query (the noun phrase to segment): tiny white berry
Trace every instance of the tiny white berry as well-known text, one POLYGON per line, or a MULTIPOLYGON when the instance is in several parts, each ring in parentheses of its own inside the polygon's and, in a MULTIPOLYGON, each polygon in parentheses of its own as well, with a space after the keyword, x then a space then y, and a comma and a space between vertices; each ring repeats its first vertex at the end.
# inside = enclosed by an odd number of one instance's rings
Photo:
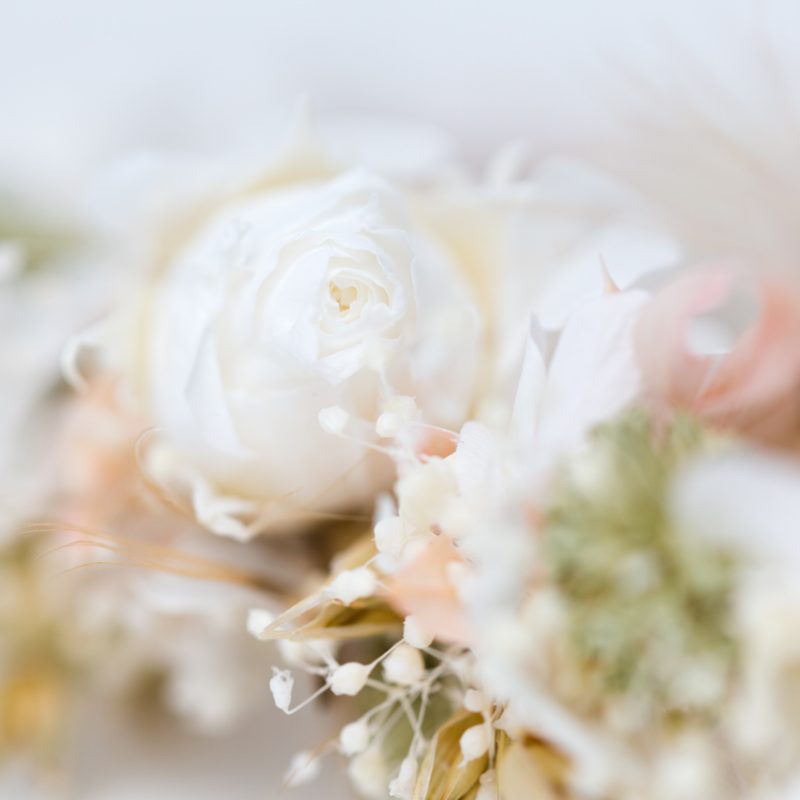
POLYGON ((344 695, 353 696, 359 693, 363 688, 369 676, 371 669, 371 665, 366 665, 356 662, 348 662, 337 667, 330 676, 330 687, 332 692, 336 695, 344 695))

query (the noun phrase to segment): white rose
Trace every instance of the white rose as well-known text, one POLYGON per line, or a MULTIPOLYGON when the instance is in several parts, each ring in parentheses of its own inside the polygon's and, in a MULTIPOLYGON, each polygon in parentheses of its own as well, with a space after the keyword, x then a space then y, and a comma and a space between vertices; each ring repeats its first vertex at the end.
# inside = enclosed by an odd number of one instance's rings
POLYGON ((191 494, 199 520, 216 531, 242 538, 281 522, 308 520, 310 514, 345 511, 367 502, 391 477, 391 462, 368 448, 376 420, 398 394, 415 397, 426 422, 458 428, 468 414, 476 383, 479 322, 470 294, 446 252, 412 225, 404 196, 378 176, 352 170, 331 178, 323 173, 294 182, 283 179, 235 193, 204 216, 157 267, 141 296, 122 314, 126 356, 121 363, 165 444, 150 465, 161 481, 179 476, 191 494), (343 408, 352 438, 334 436, 320 427, 319 413, 330 406, 343 408))

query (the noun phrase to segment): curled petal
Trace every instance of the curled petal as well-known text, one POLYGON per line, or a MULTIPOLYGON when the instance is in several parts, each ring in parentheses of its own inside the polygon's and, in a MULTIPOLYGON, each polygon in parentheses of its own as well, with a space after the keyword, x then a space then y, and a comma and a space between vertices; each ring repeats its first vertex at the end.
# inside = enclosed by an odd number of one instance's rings
POLYGON ((800 294, 795 284, 774 276, 760 278, 758 288, 761 304, 759 316, 738 339, 730 351, 722 356, 695 354, 689 348, 690 326, 695 319, 719 308, 729 298, 734 284, 731 271, 718 269, 693 275, 671 285, 656 296, 645 310, 637 330, 637 352, 648 396, 661 408, 682 409, 695 414, 716 427, 733 430, 767 441, 784 441, 795 434, 800 426, 800 294))

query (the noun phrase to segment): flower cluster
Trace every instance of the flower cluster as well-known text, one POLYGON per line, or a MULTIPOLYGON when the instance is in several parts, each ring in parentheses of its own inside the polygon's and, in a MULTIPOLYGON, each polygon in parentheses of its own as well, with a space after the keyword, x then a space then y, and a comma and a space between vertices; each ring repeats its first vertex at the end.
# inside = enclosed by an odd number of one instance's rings
MULTIPOLYGON (((208 729, 232 720, 267 683, 278 710, 295 715, 324 693, 336 696, 351 716, 336 736, 311 742, 286 768, 289 786, 315 779, 325 755, 340 753, 359 796, 405 800, 608 800, 692 800, 790 797, 800 782, 800 648, 797 644, 800 485, 800 279, 766 251, 762 262, 732 234, 723 247, 701 249, 683 231, 680 210, 650 215, 647 197, 578 165, 546 164, 532 171, 506 153, 481 180, 447 160, 420 168, 342 163, 300 118, 283 144, 260 162, 148 167, 156 216, 129 223, 113 251, 130 282, 111 313, 72 339, 63 356, 64 375, 77 390, 57 414, 51 523, 27 528, 62 538, 53 550, 66 570, 98 560, 145 569, 129 580, 86 579, 91 609, 106 616, 91 623, 108 661, 121 651, 144 672, 157 670, 167 704, 208 729)), ((53 721, 44 713, 6 723, 9 732, 30 726, 48 736, 53 721)))

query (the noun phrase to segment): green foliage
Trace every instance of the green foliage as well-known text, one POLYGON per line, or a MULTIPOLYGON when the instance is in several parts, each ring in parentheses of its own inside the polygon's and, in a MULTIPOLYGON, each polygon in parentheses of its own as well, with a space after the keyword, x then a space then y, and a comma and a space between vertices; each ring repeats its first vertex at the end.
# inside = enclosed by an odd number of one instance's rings
POLYGON ((678 418, 658 431, 644 413, 631 412, 595 430, 587 451, 569 464, 555 486, 544 532, 544 555, 551 579, 556 583, 567 609, 569 633, 567 649, 595 698, 625 694, 649 715, 710 713, 722 700, 736 662, 736 646, 729 632, 729 614, 735 579, 735 561, 730 555, 681 534, 670 521, 666 499, 670 481, 677 468, 689 458, 713 446, 699 424, 688 418, 678 418))

